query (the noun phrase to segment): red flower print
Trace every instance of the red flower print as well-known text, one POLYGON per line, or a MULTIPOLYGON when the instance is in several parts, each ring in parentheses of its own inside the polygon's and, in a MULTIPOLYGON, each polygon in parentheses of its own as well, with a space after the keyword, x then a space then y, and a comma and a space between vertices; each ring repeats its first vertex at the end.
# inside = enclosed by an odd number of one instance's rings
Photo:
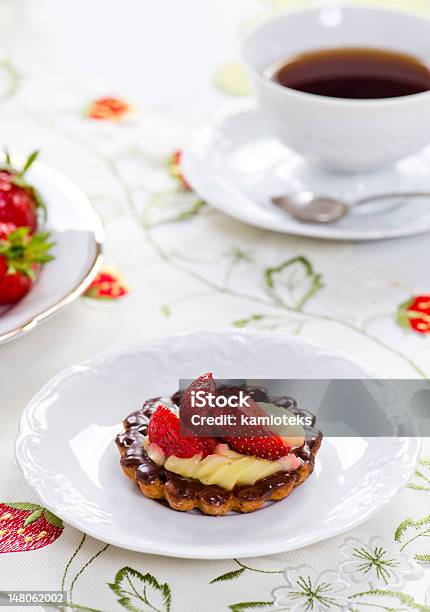
POLYGON ((402 327, 413 330, 421 334, 430 334, 430 295, 421 295, 412 298, 400 306, 397 313, 397 321, 402 327))
POLYGON ((55 541, 61 534, 63 530, 63 524, 61 520, 45 508, 33 503, 21 502, 23 503, 0 503, 0 553, 22 552, 39 549, 48 545, 55 541))
POLYGON ((120 298, 128 294, 128 289, 123 280, 119 271, 112 268, 105 268, 99 273, 85 293, 84 296, 89 298, 103 300, 112 300, 120 298))
POLYGON ((86 114, 88 118, 99 120, 106 120, 117 121, 121 119, 132 111, 132 108, 127 103, 120 99, 112 97, 105 97, 93 101, 87 110, 86 114))
POLYGON ((178 181, 181 188, 186 191, 191 191, 191 188, 182 174, 181 165, 182 152, 180 150, 176 150, 170 158, 168 164, 169 172, 172 177, 178 181))

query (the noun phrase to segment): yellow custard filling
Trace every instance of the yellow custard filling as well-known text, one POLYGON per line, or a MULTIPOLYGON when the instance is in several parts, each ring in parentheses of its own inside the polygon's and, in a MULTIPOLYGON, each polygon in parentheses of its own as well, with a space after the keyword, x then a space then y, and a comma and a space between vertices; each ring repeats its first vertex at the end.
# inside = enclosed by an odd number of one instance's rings
POLYGON ((236 485, 252 485, 259 480, 272 475, 280 471, 296 470, 301 461, 294 456, 288 456, 279 461, 271 461, 251 456, 242 455, 233 451, 225 444, 219 444, 215 453, 203 459, 200 454, 190 458, 180 458, 173 456, 168 457, 164 464, 165 469, 184 477, 197 479, 206 485, 217 485, 231 491, 236 485))

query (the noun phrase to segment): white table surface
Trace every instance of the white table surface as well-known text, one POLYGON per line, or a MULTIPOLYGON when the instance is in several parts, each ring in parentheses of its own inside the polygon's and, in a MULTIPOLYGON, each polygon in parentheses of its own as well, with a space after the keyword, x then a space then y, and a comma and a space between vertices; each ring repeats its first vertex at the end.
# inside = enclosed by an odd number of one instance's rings
MULTIPOLYGON (((116 188, 92 152, 87 153, 44 120, 52 108, 69 104, 67 85, 70 81, 70 101, 86 90, 97 96, 112 93, 131 101, 153 129, 142 133, 142 142, 157 143, 157 159, 189 139, 189 126, 199 125, 230 98, 213 87, 213 76, 219 65, 237 56, 238 35, 245 22, 263 9, 263 3, 252 0, 122 0, 121 4, 112 0, 0 0, 0 45, 6 57, 13 57, 35 92, 45 83, 51 86, 45 109, 38 97, 14 100, 0 114, 2 140, 25 150, 42 142, 46 162, 75 177, 94 200, 107 224, 106 262, 120 266, 132 288, 126 303, 104 304, 80 300, 31 333, 0 347, 0 468, 2 497, 19 489, 19 475, 13 460, 13 444, 21 411, 37 390, 59 370, 111 347, 184 330, 225 327, 237 320, 261 311, 262 305, 205 287, 193 274, 197 273, 213 280, 230 264, 226 252, 238 245, 250 249, 257 266, 269 266, 302 252, 322 271, 326 287, 313 302, 301 336, 353 355, 387 376, 405 378, 418 376, 416 366, 430 377, 430 337, 402 331, 394 322, 395 308, 411 295, 430 292, 429 235, 389 242, 356 245, 291 238, 251 229, 209 210, 185 226, 157 230, 156 239, 171 241, 174 248, 186 254, 191 240, 196 260, 180 272, 164 264, 133 217, 121 213, 123 195, 119 195, 113 208, 96 200, 100 191, 113 194, 116 188), (168 302, 175 314, 166 319, 160 308, 168 302), (345 321, 355 323, 364 333, 348 327, 345 321), (171 125, 171 141, 162 130, 171 125)), ((407 592, 422 600, 430 573, 419 581, 408 583, 407 592)), ((159 172, 146 160, 150 193, 160 182, 159 172)), ((259 294, 262 285, 250 272, 249 293, 259 294)), ((293 332, 297 322, 284 320, 276 328, 293 332)), ((3 556, 0 574, 13 566, 3 556)), ((244 594, 230 597, 230 601, 243 601, 244 594)), ((177 571, 171 560, 166 562, 171 572, 177 571)), ((268 315, 276 314, 272 307, 266 308, 268 315)), ((77 133, 84 140, 89 135, 77 133)))

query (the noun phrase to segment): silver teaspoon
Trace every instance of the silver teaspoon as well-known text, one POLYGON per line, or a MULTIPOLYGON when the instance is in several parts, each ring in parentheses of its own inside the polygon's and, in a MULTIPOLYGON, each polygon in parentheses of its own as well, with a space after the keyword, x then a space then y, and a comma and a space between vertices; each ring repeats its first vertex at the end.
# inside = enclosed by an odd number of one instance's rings
POLYGON ((299 191, 286 196, 273 197, 272 202, 279 208, 301 222, 327 224, 335 222, 348 215, 355 206, 374 203, 395 198, 403 198, 430 197, 430 192, 405 192, 380 194, 366 197, 359 200, 352 206, 341 200, 329 197, 319 196, 310 191, 299 191))

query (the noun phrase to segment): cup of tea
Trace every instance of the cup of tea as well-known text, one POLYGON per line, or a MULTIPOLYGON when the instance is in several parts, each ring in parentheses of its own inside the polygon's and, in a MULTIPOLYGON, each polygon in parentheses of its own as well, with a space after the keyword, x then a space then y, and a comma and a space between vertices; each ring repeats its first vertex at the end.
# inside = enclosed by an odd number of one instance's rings
POLYGON ((319 163, 331 170, 347 172, 361 172, 374 171, 418 152, 430 143, 430 19, 405 12, 387 9, 346 6, 327 6, 282 14, 260 25, 248 34, 243 45, 242 56, 252 80, 258 101, 277 135, 284 144, 310 161, 319 163))

